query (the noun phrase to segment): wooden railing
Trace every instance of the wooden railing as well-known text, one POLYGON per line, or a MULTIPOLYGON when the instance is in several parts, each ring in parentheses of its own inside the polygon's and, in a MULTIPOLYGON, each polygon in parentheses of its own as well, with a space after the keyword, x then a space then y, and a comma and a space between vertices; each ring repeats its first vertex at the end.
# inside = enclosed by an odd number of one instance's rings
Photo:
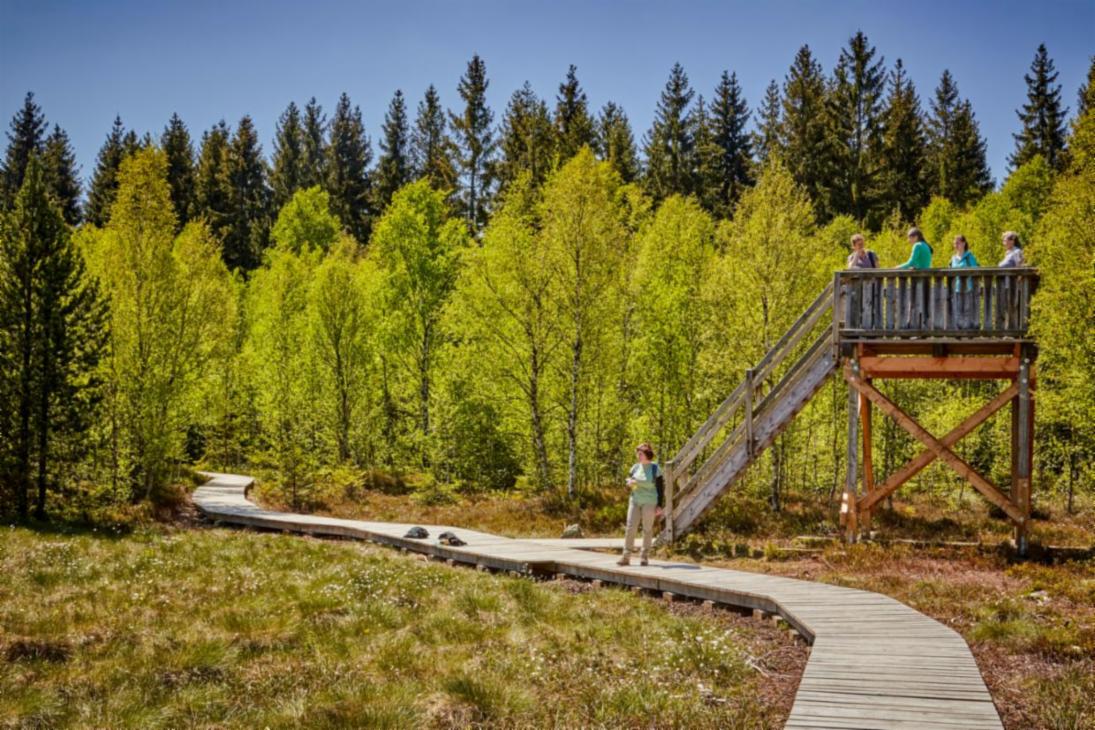
POLYGON ((1038 282, 1038 271, 1032 268, 974 268, 968 269, 900 270, 848 270, 835 274, 836 312, 840 314, 838 340, 884 338, 1025 338, 1030 318, 1030 303, 1038 282))
POLYGON ((1038 271, 1029 267, 923 270, 847 270, 836 273, 833 280, 755 367, 745 371, 742 381, 666 465, 666 525, 662 540, 675 538, 675 517, 680 517, 684 529, 712 495, 706 484, 717 477, 719 482, 743 463, 747 464, 801 406, 806 386, 814 388, 839 361, 843 344, 868 340, 911 339, 933 341, 970 338, 1005 340, 1026 337, 1030 316, 1030 303, 1038 283, 1038 271), (760 422, 760 433, 754 433, 754 422, 760 422))

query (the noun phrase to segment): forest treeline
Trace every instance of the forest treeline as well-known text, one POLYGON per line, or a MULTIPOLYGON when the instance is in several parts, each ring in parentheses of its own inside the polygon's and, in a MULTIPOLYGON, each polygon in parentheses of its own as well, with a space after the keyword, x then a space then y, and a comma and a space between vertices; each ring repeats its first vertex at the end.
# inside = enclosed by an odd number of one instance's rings
MULTIPOLYGON (((177 114, 156 139, 113 123, 84 197, 69 140, 59 125, 49 128, 31 93, 13 119, 0 180, 0 476, 6 513, 44 516, 55 508, 172 500, 182 465, 197 463, 220 469, 266 466, 276 471, 289 501, 306 505, 322 474, 335 467, 425 474, 443 489, 557 488, 568 495, 617 477, 637 438, 668 454, 683 442, 842 266, 851 233, 864 230, 886 266, 906 259, 903 226, 916 222, 936 246, 936 265, 947 265, 949 238, 962 232, 985 262, 1000 257, 1000 231, 1017 230, 1043 275, 1034 322, 1041 343, 1038 484, 1090 490, 1095 414, 1095 64, 1070 122, 1052 60, 1042 45, 1031 66, 1007 181, 995 191, 974 112, 946 71, 925 111, 900 60, 889 69, 862 33, 857 33, 828 75, 804 45, 780 86, 773 82, 754 115, 733 74, 724 73, 710 100, 696 94, 679 64, 672 69, 651 128, 637 145, 625 112, 613 102, 593 113, 572 65, 550 107, 527 83, 513 94, 498 124, 486 101, 487 71, 474 56, 459 84, 460 108, 446 111, 430 86, 412 118, 402 92, 395 92, 379 136, 377 163, 358 108, 343 93, 329 119, 316 99, 285 109, 268 162, 249 117, 205 131, 197 147, 177 114)), ((841 475, 843 398, 836 382, 787 429, 747 483, 778 509, 787 490, 830 493, 841 475)), ((926 385, 895 384, 928 424, 944 423, 985 394, 985 384, 926 385)), ((962 453, 983 471, 1006 475, 1009 458, 1006 428, 984 427, 962 453)), ((898 465, 915 447, 898 429, 884 426, 877 435, 883 472, 898 465)), ((944 471, 931 467, 921 484, 952 483, 944 471)))

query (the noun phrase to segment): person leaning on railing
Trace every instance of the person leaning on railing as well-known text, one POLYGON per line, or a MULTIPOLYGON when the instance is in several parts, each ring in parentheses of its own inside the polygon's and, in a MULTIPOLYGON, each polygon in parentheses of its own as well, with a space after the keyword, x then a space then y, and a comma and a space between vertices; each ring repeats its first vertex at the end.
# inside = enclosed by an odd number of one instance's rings
POLYGON ((913 269, 922 270, 931 268, 933 251, 932 247, 925 241, 922 233, 919 228, 913 227, 908 230, 907 237, 912 247, 910 257, 908 261, 896 267, 899 269, 913 269))
POLYGON ((852 236, 850 240, 852 251, 847 260, 847 268, 852 269, 875 269, 879 268, 879 261, 875 252, 866 248, 864 235, 858 233, 852 236))
POLYGON ((1005 255, 1003 259, 998 265, 1002 268, 1012 268, 1025 266, 1025 262, 1019 237, 1017 233, 1013 231, 1008 231, 1003 234, 1002 239, 1005 250, 1005 255))

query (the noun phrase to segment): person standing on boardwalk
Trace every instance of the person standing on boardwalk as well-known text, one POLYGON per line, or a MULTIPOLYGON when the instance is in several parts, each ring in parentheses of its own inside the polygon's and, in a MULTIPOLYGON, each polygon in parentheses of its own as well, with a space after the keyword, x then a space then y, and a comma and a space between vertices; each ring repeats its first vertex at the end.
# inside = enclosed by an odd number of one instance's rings
POLYGON ((925 241, 922 233, 919 228, 913 227, 908 230, 907 237, 912 247, 911 254, 909 260, 896 268, 901 269, 915 269, 922 270, 931 268, 933 251, 932 247, 925 241))
POLYGON ((957 235, 954 240, 953 244, 954 248, 954 254, 951 259, 950 264, 950 268, 975 268, 981 266, 969 247, 968 242, 964 235, 957 235))
POLYGON ((1018 234, 1013 231, 1008 231, 1003 234, 1002 240, 1005 250, 1005 255, 1003 259, 998 265, 1002 268, 1008 268, 1021 267, 1025 265, 1022 249, 1018 234))
POLYGON ((866 248, 864 235, 857 233, 851 237, 851 243, 852 251, 847 260, 847 268, 852 269, 875 269, 879 268, 879 263, 878 258, 875 252, 866 248))
POLYGON ((654 452, 650 444, 644 442, 636 448, 637 462, 631 467, 626 483, 631 488, 623 553, 617 564, 624 566, 629 565, 637 529, 641 520, 643 532, 643 539, 640 565, 647 566, 652 539, 655 518, 661 514, 661 496, 658 487, 660 468, 654 461, 654 452))

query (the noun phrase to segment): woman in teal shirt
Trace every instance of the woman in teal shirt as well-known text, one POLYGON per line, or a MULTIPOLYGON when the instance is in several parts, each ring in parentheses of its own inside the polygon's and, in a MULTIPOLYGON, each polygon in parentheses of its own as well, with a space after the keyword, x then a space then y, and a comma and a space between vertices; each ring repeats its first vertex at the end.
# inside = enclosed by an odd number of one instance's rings
POLYGON ((951 259, 950 264, 950 268, 972 268, 979 267, 979 263, 970 249, 967 241, 964 235, 957 235, 954 240, 954 254, 951 259))
POLYGON ((913 246, 909 260, 903 264, 899 265, 897 269, 931 269, 933 249, 924 239, 922 233, 919 228, 914 227, 909 230, 907 235, 908 239, 913 246))
POLYGON ((643 541, 641 555, 641 565, 647 565, 652 540, 655 517, 661 513, 657 479, 661 469, 653 462, 654 452, 649 443, 641 443, 636 450, 638 462, 631 467, 626 483, 632 490, 630 496, 623 554, 617 564, 622 565, 629 565, 638 526, 641 520, 643 530, 643 541))

